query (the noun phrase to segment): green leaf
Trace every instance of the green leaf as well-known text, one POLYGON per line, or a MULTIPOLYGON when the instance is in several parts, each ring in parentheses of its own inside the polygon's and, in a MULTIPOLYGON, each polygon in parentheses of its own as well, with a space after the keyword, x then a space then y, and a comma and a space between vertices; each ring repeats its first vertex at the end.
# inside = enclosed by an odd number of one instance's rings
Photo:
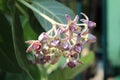
MULTIPOLYGON (((54 0, 50 1, 50 0, 48 2, 47 0, 43 1, 38 0, 34 0, 32 3, 32 6, 38 10, 38 11, 43 13, 57 22, 63 23, 67 23, 65 18, 65 14, 68 14, 73 17, 74 15, 73 11, 67 7, 60 3, 56 1, 52 1, 54 0)), ((51 24, 45 19, 37 13, 35 11, 34 13, 35 15, 38 20, 44 29, 47 31, 51 28, 51 24)))
POLYGON ((43 27, 41 26, 36 18, 31 10, 29 10, 28 14, 29 12, 29 22, 31 26, 30 26, 36 34, 40 35, 41 33, 45 31, 43 27))
POLYGON ((23 31, 20 21, 18 13, 15 7, 15 5, 13 5, 12 18, 13 16, 12 23, 12 31, 13 41, 15 53, 18 63, 23 70, 27 73, 32 80, 40 80, 40 72, 37 66, 35 65, 31 65, 28 61, 26 57, 25 46, 24 40, 23 37, 23 31))
POLYGON ((6 7, 9 5, 7 5, 9 1, 7 0, 0 0, 0 10, 3 12, 8 12, 8 8, 6 7))
POLYGON ((14 51, 12 37, 11 27, 9 23, 3 14, 0 12, 0 27, 1 25, 0 30, 0 68, 4 71, 11 72, 15 72, 16 73, 21 72, 21 68, 19 66, 17 62, 16 55, 15 57, 14 51))
POLYGON ((95 53, 91 52, 89 54, 84 57, 83 56, 80 60, 84 63, 82 64, 81 64, 76 67, 71 69, 72 68, 65 67, 64 69, 60 69, 60 68, 49 75, 49 80, 61 80, 62 77, 62 80, 71 80, 72 79, 78 74, 84 70, 91 64, 94 62, 94 54, 95 53))
POLYGON ((25 41, 28 40, 36 40, 38 36, 33 30, 31 27, 31 26, 28 19, 27 19, 23 16, 21 16, 21 21, 23 28, 24 39, 25 41))
POLYGON ((17 74, 13 73, 6 73, 6 75, 5 80, 31 80, 29 76, 24 72, 18 74, 17 72, 17 74))

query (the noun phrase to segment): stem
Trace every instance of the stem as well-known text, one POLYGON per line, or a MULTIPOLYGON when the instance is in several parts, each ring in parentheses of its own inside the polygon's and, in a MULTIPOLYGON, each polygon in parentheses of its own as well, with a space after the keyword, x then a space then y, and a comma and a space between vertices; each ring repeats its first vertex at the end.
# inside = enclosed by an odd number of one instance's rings
POLYGON ((76 24, 79 26, 84 26, 84 28, 81 33, 83 33, 88 29, 88 25, 84 23, 82 24, 76 24))
POLYGON ((47 32, 48 35, 52 37, 52 33, 55 29, 56 28, 54 24, 51 29, 47 32))
POLYGON ((43 65, 37 65, 41 73, 40 77, 41 75, 41 79, 39 80, 48 80, 48 75, 46 69, 43 65))
POLYGON ((89 18, 83 13, 79 13, 82 14, 84 16, 87 21, 89 21, 89 18))

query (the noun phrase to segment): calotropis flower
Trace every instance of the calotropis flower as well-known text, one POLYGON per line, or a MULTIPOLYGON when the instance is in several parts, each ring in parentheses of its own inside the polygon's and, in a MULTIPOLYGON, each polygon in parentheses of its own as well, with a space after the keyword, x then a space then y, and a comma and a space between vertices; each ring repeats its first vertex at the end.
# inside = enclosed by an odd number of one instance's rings
MULTIPOLYGON (((54 23, 52 28, 49 31, 41 33, 37 40, 30 40, 26 41, 27 44, 31 44, 30 45, 26 51, 27 52, 33 51, 35 58, 33 62, 37 64, 43 64, 48 63, 53 64, 57 63, 60 57, 63 56, 65 57, 66 61, 65 65, 66 65, 71 68, 72 68, 78 65, 79 64, 83 64, 81 63, 83 62, 79 61, 79 57, 80 53, 84 47, 84 45, 90 43, 90 42, 94 42, 96 41, 96 37, 90 33, 89 34, 89 29, 91 29, 95 27, 96 25, 96 23, 89 21, 88 17, 83 13, 80 13, 86 18, 79 20, 83 23, 79 24, 78 23, 79 17, 77 14, 73 20, 71 19, 70 15, 66 14, 66 19, 68 23, 69 24, 64 24, 56 23, 56 24, 54 23), (80 27, 84 26, 84 28, 83 29, 80 27)), ((55 22, 54 20, 53 22, 55 22)))

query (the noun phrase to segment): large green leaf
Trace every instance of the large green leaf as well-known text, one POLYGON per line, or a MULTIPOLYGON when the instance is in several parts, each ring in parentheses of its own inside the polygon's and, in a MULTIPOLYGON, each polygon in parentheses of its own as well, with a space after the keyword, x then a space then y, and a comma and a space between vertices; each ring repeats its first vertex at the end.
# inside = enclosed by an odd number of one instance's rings
POLYGON ((23 37, 23 31, 20 21, 18 13, 14 5, 13 4, 12 18, 13 16, 12 23, 12 31, 13 41, 15 53, 18 63, 23 70, 27 73, 32 80, 40 80, 40 73, 38 67, 35 65, 31 65, 28 61, 26 57, 25 46, 25 45, 23 37))
POLYGON ((12 39, 12 36, 11 27, 9 23, 3 14, 0 12, 0 27, 1 25, 0 30, 0 67, 3 71, 12 72, 21 72, 21 68, 19 66, 17 62, 17 60, 15 56, 14 51, 12 39))
POLYGON ((84 63, 82 64, 81 64, 76 67, 71 69, 72 68, 65 67, 64 69, 60 69, 60 68, 49 75, 49 79, 52 80, 62 80, 60 79, 65 80, 71 80, 72 79, 78 74, 84 70, 91 64, 94 62, 94 54, 95 53, 91 52, 89 54, 84 57, 83 56, 80 60, 84 63))
POLYGON ((65 18, 65 14, 68 14, 73 17, 74 15, 73 11, 67 7, 60 3, 56 1, 52 0, 36 0, 32 1, 32 5, 27 2, 22 0, 17 0, 29 8, 33 11, 36 17, 44 29, 47 31, 51 28, 51 23, 49 21, 52 20, 53 22, 53 20, 60 23, 67 23, 66 19, 65 18), (44 18, 47 17, 47 20, 44 18), (49 17, 49 20, 48 19, 49 17))
MULTIPOLYGON (((57 22, 63 23, 67 23, 65 18, 65 14, 71 14, 69 15, 73 17, 74 15, 73 11, 67 7, 60 3, 56 1, 51 0, 47 1, 48 0, 41 0, 43 1, 39 0, 35 0, 32 2, 32 6, 38 10, 38 11, 43 13, 57 22)), ((38 20, 44 29, 47 31, 51 28, 51 24, 45 19, 40 15, 38 13, 34 12, 35 15, 38 20)))
POLYGON ((13 73, 6 73, 6 75, 5 80, 31 80, 29 76, 24 72, 20 73, 15 73, 17 74, 13 73))

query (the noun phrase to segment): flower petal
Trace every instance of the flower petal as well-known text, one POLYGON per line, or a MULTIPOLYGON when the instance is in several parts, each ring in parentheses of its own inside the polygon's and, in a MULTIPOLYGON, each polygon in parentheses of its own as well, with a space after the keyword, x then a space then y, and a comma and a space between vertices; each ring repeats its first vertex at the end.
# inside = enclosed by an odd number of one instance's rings
POLYGON ((89 33, 88 36, 88 40, 91 42, 96 42, 96 37, 93 35, 89 33))
POLYGON ((77 39, 76 43, 80 43, 81 36, 80 32, 79 34, 78 32, 77 39))
POLYGON ((90 34, 86 35, 86 39, 87 39, 84 43, 84 44, 96 42, 96 37, 93 35, 89 33, 90 34))
POLYGON ((66 49, 64 50, 69 49, 69 43, 68 42, 64 42, 62 45, 63 49, 66 49))
POLYGON ((78 45, 77 43, 74 47, 74 51, 76 52, 80 52, 82 49, 82 45, 78 43, 78 45))
POLYGON ((68 67, 73 68, 77 65, 72 61, 70 61, 67 63, 68 67))
POLYGON ((33 50, 39 50, 37 49, 41 48, 41 43, 38 41, 33 41, 33 43, 31 43, 31 45, 27 48, 26 52, 29 52, 33 50))
POLYGON ((38 38, 39 41, 44 42, 49 38, 47 34, 44 32, 43 33, 42 32, 38 38))
POLYGON ((79 19, 79 17, 80 16, 76 15, 73 21, 74 23, 75 21, 76 25, 79 19))
POLYGON ((91 28, 95 27, 96 25, 96 23, 92 21, 88 21, 88 27, 91 28))
POLYGON ((51 42, 51 46, 56 46, 60 44, 60 41, 57 39, 55 39, 51 42))

